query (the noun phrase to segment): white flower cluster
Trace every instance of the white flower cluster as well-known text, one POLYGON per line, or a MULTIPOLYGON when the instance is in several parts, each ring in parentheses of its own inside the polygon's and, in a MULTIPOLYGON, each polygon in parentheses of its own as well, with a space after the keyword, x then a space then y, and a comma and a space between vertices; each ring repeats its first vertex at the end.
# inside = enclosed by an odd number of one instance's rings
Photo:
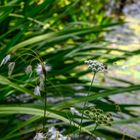
POLYGON ((90 69, 95 73, 99 72, 103 72, 106 71, 107 68, 106 67, 104 64, 95 60, 88 60, 84 62, 88 65, 89 69, 90 69))
POLYGON ((43 72, 47 72, 46 73, 50 71, 51 70, 51 66, 48 65, 44 63, 42 64, 38 64, 35 70, 36 70, 36 72, 39 77, 39 85, 36 86, 34 90, 34 94, 37 96, 41 96, 41 91, 44 91, 45 85, 44 81, 45 83, 45 73, 43 72))
POLYGON ((55 127, 51 127, 50 129, 49 127, 48 134, 49 140, 70 140, 70 137, 66 136, 64 136, 58 131, 57 131, 55 127))

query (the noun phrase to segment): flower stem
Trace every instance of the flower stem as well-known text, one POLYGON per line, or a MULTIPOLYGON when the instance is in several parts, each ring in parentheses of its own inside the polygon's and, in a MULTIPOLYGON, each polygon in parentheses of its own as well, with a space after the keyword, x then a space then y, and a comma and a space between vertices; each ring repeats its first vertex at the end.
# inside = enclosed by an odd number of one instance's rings
POLYGON ((83 107, 81 119, 79 131, 79 138, 80 140, 80 135, 83 121, 84 111, 86 107, 88 100, 89 95, 94 81, 96 73, 94 73, 91 83, 91 84, 88 91, 85 101, 83 107))
POLYGON ((44 98, 44 111, 43 124, 43 132, 45 132, 45 128, 46 120, 46 116, 47 104, 47 94, 45 89, 44 98))
POLYGON ((44 92, 45 90, 44 95, 44 111, 43 124, 43 131, 44 133, 46 128, 45 127, 46 121, 46 117, 47 105, 47 92, 46 85, 47 87, 46 83, 47 81, 46 71, 44 71, 44 76, 45 78, 44 83, 45 81, 44 88, 44 92))

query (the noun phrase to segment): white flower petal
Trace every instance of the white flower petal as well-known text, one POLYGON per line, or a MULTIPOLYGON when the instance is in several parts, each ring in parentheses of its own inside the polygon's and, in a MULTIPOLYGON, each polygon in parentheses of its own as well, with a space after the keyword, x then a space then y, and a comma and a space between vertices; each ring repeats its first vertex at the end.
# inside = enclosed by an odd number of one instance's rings
POLYGON ((37 96, 41 96, 40 89, 39 85, 38 87, 37 85, 34 90, 34 94, 37 96))
POLYGON ((56 128, 54 127, 50 127, 48 130, 49 135, 54 135, 56 132, 56 128))
POLYGON ((34 138, 33 140, 44 140, 44 134, 42 133, 37 133, 34 138))
POLYGON ((3 59, 0 65, 1 66, 7 63, 10 59, 11 55, 9 54, 4 58, 3 59))

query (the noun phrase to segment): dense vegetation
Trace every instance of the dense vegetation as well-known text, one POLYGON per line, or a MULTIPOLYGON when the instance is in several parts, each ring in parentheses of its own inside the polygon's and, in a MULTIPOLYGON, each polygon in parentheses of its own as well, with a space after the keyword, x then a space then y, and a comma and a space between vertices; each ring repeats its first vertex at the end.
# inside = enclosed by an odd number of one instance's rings
MULTIPOLYGON (((108 17, 106 13, 108 0, 58 0, 0 0, 0 56, 0 115, 0 140, 26 140, 33 139, 38 132, 46 134, 49 137, 48 131, 50 131, 50 127, 54 126, 59 131, 53 130, 56 132, 61 133, 65 136, 70 136, 66 139, 87 139, 104 138, 108 140, 117 139, 138 139, 133 136, 126 134, 115 128, 115 124, 126 124, 139 121, 138 112, 132 108, 140 106, 133 104, 117 104, 109 98, 111 95, 120 94, 131 93, 135 94, 136 91, 140 90, 140 85, 135 85, 132 81, 130 82, 119 79, 113 79, 127 84, 127 86, 105 86, 106 76, 107 66, 111 66, 116 62, 122 60, 126 60, 131 56, 139 54, 139 50, 133 51, 129 51, 108 47, 111 42, 105 41, 104 36, 111 32, 113 27, 123 23, 119 21, 112 16, 108 17), (97 67, 102 66, 103 70, 88 69, 87 60, 98 60, 93 62, 97 67), (100 77, 100 84, 94 83, 94 77, 100 77)), ((107 78, 113 78, 108 76, 107 78)))

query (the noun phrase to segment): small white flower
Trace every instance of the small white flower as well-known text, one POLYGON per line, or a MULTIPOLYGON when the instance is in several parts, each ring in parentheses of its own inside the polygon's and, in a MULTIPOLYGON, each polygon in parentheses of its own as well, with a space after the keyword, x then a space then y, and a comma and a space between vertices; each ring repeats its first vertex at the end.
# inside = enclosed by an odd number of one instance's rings
POLYGON ((43 71, 43 65, 46 72, 47 72, 51 70, 51 67, 49 65, 43 64, 38 64, 36 68, 36 73, 39 75, 44 74, 43 71))
POLYGON ((56 132, 56 128, 54 127, 50 127, 48 130, 48 134, 50 135, 54 135, 56 132))
POLYGON ((0 65, 0 66, 5 65, 10 59, 11 55, 9 54, 4 58, 3 59, 0 65))
POLYGON ((34 138, 33 140, 44 140, 44 134, 42 133, 37 133, 34 138))
POLYGON ((42 65, 40 64, 38 64, 36 70, 36 72, 38 75, 43 74, 42 65))
POLYGON ((47 72, 51 70, 52 69, 51 66, 50 66, 46 64, 45 67, 45 69, 47 72))
POLYGON ((45 77, 43 74, 39 75, 39 79, 40 85, 39 83, 40 91, 44 91, 44 85, 45 87, 44 83, 45 81, 45 77))
POLYGON ((40 96, 41 95, 40 91, 40 87, 38 86, 36 86, 34 90, 34 94, 37 96, 40 96))
POLYGON ((55 139, 60 140, 70 140, 70 138, 66 136, 64 136, 58 131, 57 131, 55 127, 50 127, 48 131, 49 140, 57 140, 55 139))
POLYGON ((25 73, 28 74, 32 74, 32 66, 30 65, 28 65, 25 70, 25 73))
POLYGON ((55 133, 50 136, 49 140, 59 140, 60 136, 61 135, 59 131, 56 130, 55 133))
POLYGON ((8 76, 12 76, 11 75, 13 71, 15 66, 15 62, 10 62, 8 66, 8 76))
POLYGON ((56 140, 56 135, 51 135, 49 139, 50 140, 56 140))
POLYGON ((66 136, 64 136, 60 134, 59 138, 57 139, 60 140, 70 140, 70 138, 66 136))

